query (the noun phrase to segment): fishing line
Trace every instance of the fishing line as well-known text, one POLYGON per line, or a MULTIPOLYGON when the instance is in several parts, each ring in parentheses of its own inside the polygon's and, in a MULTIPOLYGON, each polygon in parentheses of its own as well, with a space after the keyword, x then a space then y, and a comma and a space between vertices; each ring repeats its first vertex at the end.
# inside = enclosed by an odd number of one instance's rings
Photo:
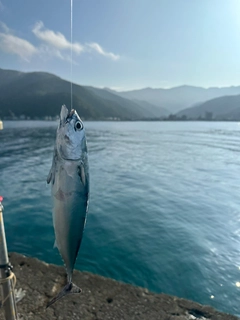
POLYGON ((72 96, 72 28, 73 12, 73 0, 70 0, 71 4, 71 110, 72 108, 72 99, 73 101, 72 96))

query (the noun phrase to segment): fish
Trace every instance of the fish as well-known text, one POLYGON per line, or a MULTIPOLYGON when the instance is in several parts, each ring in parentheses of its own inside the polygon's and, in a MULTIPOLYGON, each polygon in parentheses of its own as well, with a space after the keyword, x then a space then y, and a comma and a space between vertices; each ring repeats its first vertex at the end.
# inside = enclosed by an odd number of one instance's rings
POLYGON ((85 128, 83 123, 77 112, 73 109, 69 112, 66 106, 63 104, 60 114, 60 119, 56 134, 56 141, 53 154, 52 165, 47 178, 47 183, 51 185, 51 192, 53 203, 53 223, 55 235, 55 242, 54 246, 57 247, 65 265, 67 276, 67 284, 58 295, 47 304, 47 308, 61 298, 69 294, 77 293, 81 293, 82 290, 72 282, 72 276, 79 249, 82 241, 88 209, 89 197, 89 172, 88 155, 85 128))

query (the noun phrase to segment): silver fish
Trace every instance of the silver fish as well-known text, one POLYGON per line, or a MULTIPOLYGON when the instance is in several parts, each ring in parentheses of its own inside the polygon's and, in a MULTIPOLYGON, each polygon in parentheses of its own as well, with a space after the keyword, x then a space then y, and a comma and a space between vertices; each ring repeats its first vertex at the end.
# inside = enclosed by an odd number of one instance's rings
POLYGON ((47 183, 51 182, 52 196, 54 206, 53 211, 53 222, 55 233, 55 245, 58 249, 64 261, 66 269, 68 282, 61 292, 52 300, 48 303, 47 307, 66 295, 73 293, 80 293, 81 289, 72 283, 72 275, 75 263, 82 239, 85 225, 88 207, 89 189, 89 178, 88 157, 85 132, 85 129, 82 121, 74 109, 69 112, 65 105, 63 104, 60 115, 60 122, 57 130, 56 139, 56 143, 53 156, 52 165, 47 179, 47 183))

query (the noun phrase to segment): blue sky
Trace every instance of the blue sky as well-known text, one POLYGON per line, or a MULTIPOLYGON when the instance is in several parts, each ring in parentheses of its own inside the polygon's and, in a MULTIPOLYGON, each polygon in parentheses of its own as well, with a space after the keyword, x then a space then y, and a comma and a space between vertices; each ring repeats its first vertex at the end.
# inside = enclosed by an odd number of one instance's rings
MULTIPOLYGON (((186 84, 206 87, 240 85, 240 0, 73 0, 73 81, 80 84, 101 87, 109 87, 119 90, 128 90, 146 87, 171 87, 186 84)), ((69 80, 71 79, 70 64, 71 59, 70 0, 44 0, 40 1, 28 0, 0 0, 0 68, 27 71, 47 71, 69 80)))

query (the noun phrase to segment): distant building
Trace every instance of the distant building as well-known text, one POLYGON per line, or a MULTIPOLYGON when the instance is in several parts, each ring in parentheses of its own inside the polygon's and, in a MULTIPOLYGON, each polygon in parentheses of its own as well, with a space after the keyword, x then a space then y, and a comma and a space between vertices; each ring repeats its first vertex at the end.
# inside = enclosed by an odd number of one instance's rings
POLYGON ((180 120, 185 121, 187 120, 187 116, 186 115, 182 115, 180 119, 180 120))

